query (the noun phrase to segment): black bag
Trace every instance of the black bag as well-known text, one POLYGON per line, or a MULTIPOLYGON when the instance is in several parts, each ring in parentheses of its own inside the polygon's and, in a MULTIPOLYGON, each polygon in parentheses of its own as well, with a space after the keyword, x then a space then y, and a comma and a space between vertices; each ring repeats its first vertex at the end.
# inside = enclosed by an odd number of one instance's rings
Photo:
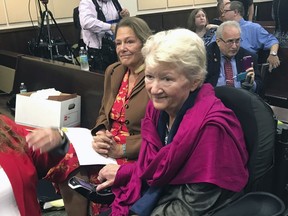
MULTIPOLYGON (((88 49, 93 51, 87 52, 92 54, 88 56, 90 60, 92 70, 105 71, 106 68, 111 64, 117 61, 118 60, 116 52, 116 49, 114 41, 113 36, 107 33, 106 33, 102 39, 102 46, 100 50, 95 51, 95 49, 88 49)), ((96 0, 92 0, 95 5, 95 6, 97 13, 97 18, 102 21, 106 23, 106 19, 101 7, 99 5, 96 0)), ((118 1, 119 0, 112 0, 114 5, 119 14, 122 9, 118 1)), ((119 16, 120 18, 120 13, 119 16)))
POLYGON ((114 40, 113 40, 111 35, 107 34, 105 34, 105 35, 102 39, 102 48, 100 49, 96 49, 90 48, 88 49, 89 63, 90 67, 91 65, 91 70, 94 71, 100 72, 104 72, 107 67, 111 64, 117 61, 118 59, 116 52, 116 50, 114 40))
MULTIPOLYGON (((104 37, 102 39, 102 45, 101 49, 91 49, 90 47, 88 52, 89 58, 89 63, 91 67, 92 72, 93 71, 97 70, 98 72, 105 71, 106 68, 111 64, 117 61, 118 59, 116 52, 116 49, 114 41, 112 37, 112 36, 107 33, 106 33, 104 37)), ((99 5, 96 0, 92 0, 95 6, 97 13, 97 18, 102 21, 106 23, 106 19, 101 7, 99 5)), ((74 9, 73 14, 74 25, 76 29, 81 27, 79 17, 79 9, 78 7, 74 9)), ((114 6, 118 12, 119 14, 122 10, 121 6, 118 1, 119 0, 112 0, 114 6)), ((120 18, 120 13, 119 16, 120 18)))

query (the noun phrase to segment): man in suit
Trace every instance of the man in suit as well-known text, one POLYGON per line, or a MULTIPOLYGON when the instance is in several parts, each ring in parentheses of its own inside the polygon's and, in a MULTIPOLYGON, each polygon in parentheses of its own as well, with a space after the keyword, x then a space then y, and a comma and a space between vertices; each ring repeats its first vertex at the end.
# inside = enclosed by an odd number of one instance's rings
POLYGON ((269 51, 269 55, 267 59, 268 60, 264 59, 261 61, 269 63, 269 70, 271 71, 276 68, 280 65, 279 57, 278 56, 279 42, 276 37, 268 32, 260 25, 256 23, 244 20, 243 15, 244 17, 244 7, 242 2, 237 1, 233 1, 225 4, 223 12, 223 21, 232 20, 237 21, 240 25, 242 31, 241 36, 242 40, 241 47, 242 47, 254 53, 258 53, 260 51, 269 51))
POLYGON ((205 82, 211 83, 213 86, 217 86, 228 85, 238 88, 242 87, 253 91, 259 93, 261 89, 262 83, 260 74, 257 68, 257 55, 254 54, 240 47, 241 39, 241 29, 238 22, 234 21, 228 21, 221 24, 218 28, 216 32, 216 41, 210 44, 207 48, 207 69, 208 73, 205 82), (250 58, 246 56, 251 56, 253 60, 247 64, 243 59, 250 58), (236 76, 243 72, 247 72, 247 74, 240 77, 236 76))

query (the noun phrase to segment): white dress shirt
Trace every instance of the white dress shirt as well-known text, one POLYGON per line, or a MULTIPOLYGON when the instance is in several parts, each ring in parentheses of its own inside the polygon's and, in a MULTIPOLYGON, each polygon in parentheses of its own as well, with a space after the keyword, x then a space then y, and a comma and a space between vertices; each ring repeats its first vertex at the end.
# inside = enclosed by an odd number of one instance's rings
MULTIPOLYGON (((89 47, 98 49, 101 48, 102 38, 107 31, 110 34, 112 34, 111 29, 110 31, 111 25, 110 23, 106 23, 97 19, 97 13, 96 8, 92 0, 81 0, 79 6, 79 17, 82 30, 82 35, 84 43, 89 47)), ((113 4, 112 0, 97 0, 98 3, 103 12, 106 19, 106 21, 116 20, 120 18, 119 17, 118 13, 113 4)))
POLYGON ((10 181, 7 176, 5 172, 1 166, 0 167, 0 179, 1 183, 0 192, 0 215, 3 216, 20 216, 20 212, 19 212, 18 208, 14 195, 12 187, 10 181))

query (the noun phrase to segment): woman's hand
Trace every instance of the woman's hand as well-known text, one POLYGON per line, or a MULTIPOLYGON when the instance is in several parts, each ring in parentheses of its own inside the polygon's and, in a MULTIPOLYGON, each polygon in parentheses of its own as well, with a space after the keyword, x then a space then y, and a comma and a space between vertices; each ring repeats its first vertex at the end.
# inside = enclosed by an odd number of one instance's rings
POLYGON ((122 156, 122 152, 121 145, 118 145, 113 138, 113 135, 107 130, 105 131, 99 131, 95 134, 97 135, 93 137, 93 141, 92 146, 95 151, 105 157, 117 158, 121 158, 122 156))
POLYGON ((111 138, 107 137, 106 132, 102 130, 103 131, 98 131, 96 134, 96 136, 93 136, 93 140, 92 145, 93 149, 98 153, 106 157, 108 157, 108 152, 111 146, 112 140, 111 138))
POLYGON ((58 146, 62 143, 62 138, 58 130, 56 129, 48 128, 45 128, 41 129, 36 129, 34 130, 26 136, 26 143, 27 141, 29 147, 33 149, 33 151, 35 151, 39 149, 41 153, 50 151, 51 150, 58 146))
POLYGON ((207 31, 208 30, 212 28, 218 28, 220 26, 213 24, 207 24, 206 27, 207 31))
POLYGON ((113 185, 118 170, 120 166, 121 165, 115 164, 108 164, 102 168, 99 172, 98 175, 98 180, 102 183, 97 186, 96 190, 99 191, 113 185))

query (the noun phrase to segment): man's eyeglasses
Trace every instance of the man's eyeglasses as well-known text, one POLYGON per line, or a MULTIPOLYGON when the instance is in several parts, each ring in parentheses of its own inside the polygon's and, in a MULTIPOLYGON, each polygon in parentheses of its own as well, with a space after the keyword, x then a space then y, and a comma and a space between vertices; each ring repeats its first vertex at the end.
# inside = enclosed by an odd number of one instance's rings
POLYGON ((225 10, 225 9, 221 12, 225 13, 231 11, 235 11, 230 9, 225 10))
POLYGON ((242 40, 241 38, 235 39, 230 39, 226 41, 221 38, 219 38, 222 42, 229 46, 231 46, 235 43, 237 45, 239 45, 242 40))

